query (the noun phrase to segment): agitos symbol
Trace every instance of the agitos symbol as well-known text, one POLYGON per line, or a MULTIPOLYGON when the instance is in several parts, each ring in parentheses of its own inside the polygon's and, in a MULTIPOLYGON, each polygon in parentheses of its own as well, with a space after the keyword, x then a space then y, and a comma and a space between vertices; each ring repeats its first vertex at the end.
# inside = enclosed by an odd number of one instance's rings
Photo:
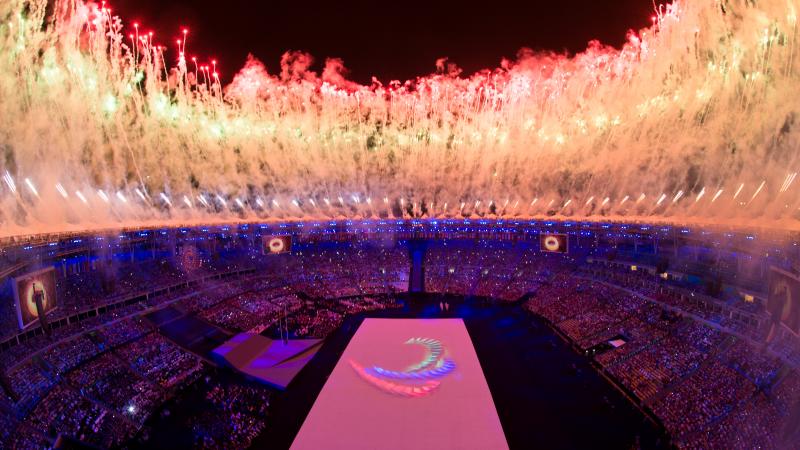
POLYGON ((285 246, 284 243, 283 239, 279 238, 272 238, 269 243, 270 252, 277 253, 284 251, 285 246))
POLYGON ((411 338, 404 344, 418 344, 426 347, 426 355, 423 360, 408 367, 403 371, 389 370, 378 366, 364 367, 351 359, 349 363, 360 377, 367 382, 385 392, 396 395, 407 397, 423 397, 430 394, 439 387, 442 382, 438 380, 453 371, 456 363, 451 359, 445 357, 446 351, 439 340, 427 338, 411 338))
POLYGON ((567 235, 563 234, 542 234, 540 237, 540 250, 546 252, 552 252, 565 253, 568 251, 567 246, 567 235))
POLYGON ((292 238, 288 234, 283 236, 262 236, 262 246, 263 244, 262 253, 265 254, 277 254, 290 252, 292 245, 292 238))

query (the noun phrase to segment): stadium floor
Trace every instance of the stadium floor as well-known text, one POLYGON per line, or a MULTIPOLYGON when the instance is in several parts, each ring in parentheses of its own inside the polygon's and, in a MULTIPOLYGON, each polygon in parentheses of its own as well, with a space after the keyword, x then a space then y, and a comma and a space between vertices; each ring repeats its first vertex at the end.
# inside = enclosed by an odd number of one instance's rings
MULTIPOLYGON (((669 448, 662 429, 649 420, 606 380, 591 367, 589 360, 564 342, 541 320, 522 309, 519 305, 490 303, 477 299, 465 300, 461 297, 420 294, 404 296, 404 306, 400 309, 378 311, 348 317, 340 328, 328 336, 319 352, 297 376, 285 392, 277 392, 271 397, 266 428, 252 443, 252 449, 285 449, 290 446, 337 362, 365 317, 397 318, 458 317, 463 319, 484 373, 510 449, 535 448, 558 449, 593 448, 623 449, 638 448, 669 448), (451 306, 449 312, 439 312, 439 301, 448 301, 451 306)), ((191 441, 190 430, 182 430, 177 424, 182 422, 182 416, 194 414, 203 407, 202 386, 190 387, 162 407, 148 422, 150 439, 141 448, 186 448, 191 441), (166 407, 170 412, 169 418, 162 415, 166 407)), ((215 379, 243 381, 238 375, 222 368, 214 373, 215 379)))
POLYGON ((559 449, 594 448, 627 449, 637 445, 643 448, 658 448, 667 446, 659 427, 651 422, 591 367, 588 359, 574 351, 554 334, 544 322, 532 316, 517 305, 487 305, 480 301, 434 295, 408 296, 402 310, 380 311, 347 318, 342 327, 330 336, 314 359, 303 369, 286 392, 276 394, 272 400, 266 429, 253 443, 253 448, 288 448, 345 348, 365 317, 460 317, 464 319, 487 381, 510 448, 538 448, 559 449), (450 312, 440 313, 438 304, 442 300, 450 302, 450 312))

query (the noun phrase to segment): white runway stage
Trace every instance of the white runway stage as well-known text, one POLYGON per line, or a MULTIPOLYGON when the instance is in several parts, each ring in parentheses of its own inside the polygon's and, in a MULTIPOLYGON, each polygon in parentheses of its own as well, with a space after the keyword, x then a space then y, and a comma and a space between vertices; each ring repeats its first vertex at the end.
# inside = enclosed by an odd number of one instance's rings
POLYGON ((293 443, 292 449, 479 449, 483 450, 508 448, 492 398, 468 333, 462 319, 365 319, 346 349, 323 388, 293 443))

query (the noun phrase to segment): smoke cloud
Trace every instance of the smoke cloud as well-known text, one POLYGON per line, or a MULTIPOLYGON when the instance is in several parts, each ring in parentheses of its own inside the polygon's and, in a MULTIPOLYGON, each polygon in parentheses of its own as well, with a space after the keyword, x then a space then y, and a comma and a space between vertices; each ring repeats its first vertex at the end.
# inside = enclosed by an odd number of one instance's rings
POLYGON ((343 61, 329 58, 320 75, 311 70, 314 58, 303 52, 286 52, 275 76, 251 56, 229 86, 220 86, 212 64, 186 61, 172 49, 163 49, 94 4, 64 2, 48 17, 45 0, 9 0, 0 7, 0 234, 165 223, 343 217, 540 217, 771 226, 798 229, 798 119, 800 79, 797 50, 797 0, 676 2, 659 10, 652 28, 631 32, 621 50, 590 41, 586 50, 574 56, 521 50, 515 59, 501 61, 498 67, 465 76, 453 61, 436 60, 434 73, 411 80, 365 86, 349 81, 343 61))

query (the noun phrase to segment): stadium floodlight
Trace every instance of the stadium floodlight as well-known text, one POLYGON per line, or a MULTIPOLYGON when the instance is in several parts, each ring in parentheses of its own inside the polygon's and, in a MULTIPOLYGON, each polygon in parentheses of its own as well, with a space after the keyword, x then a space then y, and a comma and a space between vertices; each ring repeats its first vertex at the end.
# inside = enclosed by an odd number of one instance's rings
POLYGON ((39 197, 39 194, 33 183, 29 178, 25 178, 25 180, 24 180, 30 191, 37 197, 39 197))
POLYGON ((146 202, 147 201, 145 196, 143 192, 138 188, 135 188, 135 192, 141 199, 141 200, 146 202))
POLYGON ((172 207, 172 204, 170 200, 165 193, 161 192, 160 195, 160 196, 165 203, 169 206, 172 207))
POLYGON ((695 201, 696 203, 704 196, 706 188, 704 186, 698 194, 695 201))
POLYGON ((734 201, 736 199, 743 189, 743 188, 745 184, 743 183, 742 182, 736 191, 733 197, 734 201))
POLYGON ((7 170, 3 176, 4 181, 12 192, 16 193, 16 186, 14 181, 12 177, 8 171, 7 170))
POLYGON ((64 199, 67 199, 69 196, 67 192, 64 188, 60 183, 56 183, 55 187, 56 189, 64 199))
POLYGON ((85 204, 88 204, 88 201, 84 195, 78 190, 75 193, 78 198, 85 204))
POLYGON ((754 200, 759 194, 765 186, 766 180, 763 180, 751 198, 748 203, 748 204, 754 200))
POLYGON ((780 190, 780 192, 786 192, 789 188, 793 182, 797 175, 797 172, 792 172, 794 173, 789 173, 784 181, 780 190))

